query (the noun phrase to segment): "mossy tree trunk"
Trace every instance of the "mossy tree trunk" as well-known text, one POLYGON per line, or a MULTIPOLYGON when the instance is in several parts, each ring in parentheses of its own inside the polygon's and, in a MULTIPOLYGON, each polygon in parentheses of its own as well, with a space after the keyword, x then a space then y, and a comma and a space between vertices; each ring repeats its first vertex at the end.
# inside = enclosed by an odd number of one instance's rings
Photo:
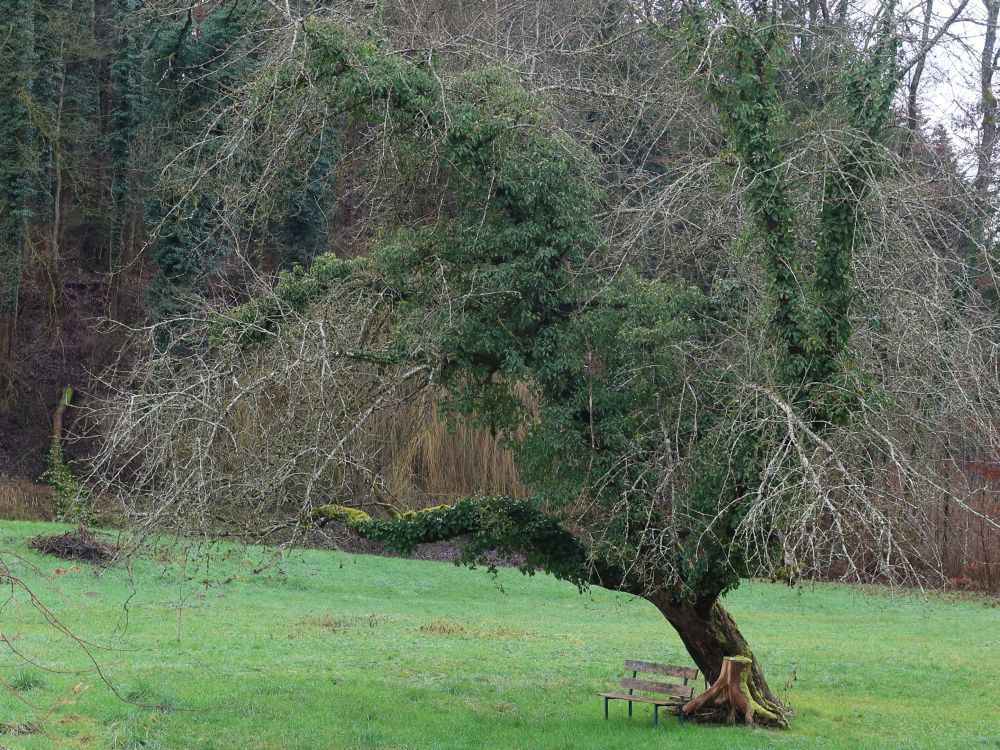
POLYGON ((762 669, 733 618, 718 599, 707 602, 677 601, 664 592, 646 597, 664 616, 676 630, 692 659, 712 686, 709 692, 719 693, 719 698, 700 703, 696 700, 685 706, 685 714, 697 719, 734 723, 737 719, 746 723, 787 728, 787 710, 773 694, 767 682, 762 669), (736 687, 728 686, 723 691, 722 685, 734 679, 731 659, 744 659, 736 678, 736 687))
POLYGON ((58 404, 53 414, 52 427, 51 447, 50 451, 51 469, 60 470, 64 466, 63 439, 65 413, 74 396, 74 389, 70 386, 66 386, 63 390, 58 404))

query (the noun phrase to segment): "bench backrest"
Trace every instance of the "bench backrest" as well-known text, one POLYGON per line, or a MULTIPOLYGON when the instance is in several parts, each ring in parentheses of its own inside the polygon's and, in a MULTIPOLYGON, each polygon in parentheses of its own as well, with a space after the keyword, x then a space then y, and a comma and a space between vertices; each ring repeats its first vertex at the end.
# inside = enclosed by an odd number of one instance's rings
POLYGON ((631 660, 626 660, 625 669, 632 672, 632 677, 622 677, 621 686, 627 689, 630 696, 634 690, 646 692, 664 694, 681 698, 692 698, 695 688, 687 683, 696 679, 699 671, 694 668, 631 660), (638 678, 639 673, 678 678, 683 680, 683 684, 664 682, 638 678))

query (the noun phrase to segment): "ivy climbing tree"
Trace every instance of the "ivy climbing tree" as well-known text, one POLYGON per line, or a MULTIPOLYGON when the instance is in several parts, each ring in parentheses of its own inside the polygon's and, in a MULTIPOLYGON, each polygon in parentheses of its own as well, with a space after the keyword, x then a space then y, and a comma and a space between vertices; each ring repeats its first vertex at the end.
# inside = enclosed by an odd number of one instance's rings
MULTIPOLYGON (((308 469, 296 464, 288 476, 308 475, 294 519, 299 527, 337 522, 403 553, 424 542, 463 538, 463 561, 478 562, 491 550, 522 553, 526 572, 541 570, 580 586, 600 586, 645 598, 664 614, 709 682, 719 679, 727 656, 748 667, 725 704, 688 706, 696 715, 786 727, 787 711, 770 689, 754 652, 721 601, 763 559, 784 560, 808 531, 841 525, 840 515, 808 515, 827 501, 800 450, 803 439, 833 451, 825 435, 850 421, 867 379, 849 366, 854 253, 866 240, 865 201, 891 114, 895 51, 892 11, 887 8, 876 45, 855 53, 838 107, 847 125, 822 184, 820 214, 806 242, 782 148, 783 104, 777 88, 785 39, 768 13, 750 16, 725 6, 721 22, 707 13, 668 33, 697 50, 711 41, 711 69, 703 74, 743 188, 749 228, 742 240, 764 269, 768 303, 759 322, 726 290, 693 288, 681 280, 647 278, 628 268, 605 272, 596 158, 555 127, 549 110, 502 71, 487 69, 445 81, 431 66, 411 63, 318 18, 303 21, 294 62, 267 73, 253 101, 267 100, 273 112, 292 112, 305 97, 356 129, 381 121, 382 149, 391 153, 402 178, 416 174, 433 186, 433 210, 427 210, 426 190, 407 197, 415 209, 389 213, 365 258, 347 261, 328 255, 285 273, 273 294, 228 310, 191 336, 183 358, 156 357, 132 389, 110 408, 104 448, 90 479, 148 519, 209 514, 204 503, 218 493, 235 517, 233 455, 252 439, 238 433, 239 410, 288 413, 291 426, 309 424, 308 403, 382 380, 441 389, 448 413, 471 418, 502 435, 516 456, 527 497, 477 496, 420 512, 378 514, 316 498, 315 488, 332 464, 355 472, 358 460, 338 458, 343 447, 386 401, 404 397, 394 389, 309 430, 344 430, 334 445, 283 451, 319 457, 308 469), (768 331, 750 384, 731 365, 733 332, 760 324, 768 331), (318 366, 317 393, 291 394, 290 371, 318 366), (116 484, 123 454, 137 467, 127 488, 116 484)), ((263 494, 272 498, 281 491, 261 474, 263 494)), ((851 532, 831 536, 843 547, 851 532)))
POLYGON ((14 348, 14 332, 17 315, 21 268, 26 238, 27 207, 30 184, 32 130, 29 118, 29 109, 34 39, 35 3, 31 0, 18 0, 10 5, 0 25, 0 65, 5 69, 0 85, 0 405, 6 401, 10 384, 10 373, 14 348))
POLYGON ((135 155, 135 141, 138 135, 145 102, 142 52, 137 25, 141 3, 136 0, 115 0, 111 6, 115 34, 110 71, 113 96, 110 119, 111 131, 107 138, 107 150, 110 157, 111 196, 112 200, 109 245, 109 265, 112 276, 109 300, 109 318, 119 319, 121 311, 121 293, 124 269, 130 262, 136 216, 137 167, 135 155))
MULTIPOLYGON (((783 726, 787 721, 750 648, 719 599, 748 573, 732 540, 744 514, 745 496, 758 490, 765 465, 775 459, 760 447, 774 445, 723 392, 695 415, 681 402, 685 380, 698 377, 678 351, 695 337, 714 335, 710 300, 664 283, 646 283, 626 273, 611 283, 588 274, 584 260, 596 244, 593 196, 554 137, 510 136, 509 125, 463 103, 475 138, 452 124, 445 131, 445 160, 464 166, 463 195, 485 195, 487 233, 474 230, 483 221, 481 204, 426 233, 395 242, 392 262, 405 258, 411 275, 427 260, 430 249, 449 264, 451 288, 471 295, 476 288, 489 301, 470 304, 444 341, 444 377, 459 408, 512 428, 518 407, 509 394, 515 381, 533 382, 542 406, 539 418, 516 445, 524 478, 536 500, 481 499, 395 521, 371 521, 331 505, 315 510, 319 517, 343 519, 357 531, 404 552, 425 541, 471 535, 470 560, 491 548, 526 552, 526 565, 581 584, 601 585, 646 597, 667 617, 710 682, 719 678, 725 656, 749 656, 750 672, 740 713, 745 720, 783 726), (664 498, 658 448, 663 437, 648 424, 678 424, 678 441, 692 445, 686 458, 693 469, 664 498), (547 514, 567 510, 583 532, 583 543, 547 514), (593 505, 581 515, 583 497, 593 505)), ((777 390, 787 405, 816 431, 848 418, 851 405, 842 364, 851 333, 853 253, 864 232, 863 202, 895 90, 895 45, 891 9, 886 12, 878 42, 848 77, 844 105, 852 129, 825 184, 811 283, 807 282, 778 132, 783 112, 775 85, 783 51, 780 30, 772 21, 731 13, 722 34, 723 60, 709 86, 730 144, 743 166, 752 235, 768 277, 777 390)), ((423 82, 424 98, 413 98, 419 73, 406 76, 407 95, 392 103, 401 110, 415 107, 434 127, 435 95, 430 81, 423 82)), ((320 58, 319 69, 342 85, 353 81, 336 53, 320 58)))

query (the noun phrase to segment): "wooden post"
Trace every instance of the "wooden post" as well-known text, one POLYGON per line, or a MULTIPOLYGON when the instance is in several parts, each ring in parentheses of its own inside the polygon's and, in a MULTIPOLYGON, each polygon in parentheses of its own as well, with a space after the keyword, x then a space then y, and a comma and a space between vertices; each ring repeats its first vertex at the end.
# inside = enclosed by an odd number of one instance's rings
POLYGON ((55 470, 61 468, 63 461, 63 449, 62 442, 63 426, 65 411, 71 402, 75 392, 71 386, 67 386, 63 389, 59 403, 53 415, 52 438, 50 455, 51 459, 51 468, 55 470))

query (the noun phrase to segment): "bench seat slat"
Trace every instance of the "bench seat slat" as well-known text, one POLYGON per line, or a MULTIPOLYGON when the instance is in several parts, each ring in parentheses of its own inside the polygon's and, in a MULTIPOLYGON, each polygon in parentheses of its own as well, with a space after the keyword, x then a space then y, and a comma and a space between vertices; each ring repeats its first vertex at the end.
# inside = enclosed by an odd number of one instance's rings
POLYGON ((658 693, 662 693, 682 698, 691 698, 694 690, 692 686, 688 686, 623 677, 620 683, 622 688, 658 693))
POLYGON ((627 660, 625 663, 625 670, 630 671, 687 679, 696 679, 698 674, 698 670, 694 668, 663 664, 634 660, 627 660))
POLYGON ((675 698, 671 699, 667 698, 655 698, 638 695, 631 695, 620 693, 597 693, 600 697, 652 704, 664 706, 678 706, 682 705, 686 702, 675 698))

